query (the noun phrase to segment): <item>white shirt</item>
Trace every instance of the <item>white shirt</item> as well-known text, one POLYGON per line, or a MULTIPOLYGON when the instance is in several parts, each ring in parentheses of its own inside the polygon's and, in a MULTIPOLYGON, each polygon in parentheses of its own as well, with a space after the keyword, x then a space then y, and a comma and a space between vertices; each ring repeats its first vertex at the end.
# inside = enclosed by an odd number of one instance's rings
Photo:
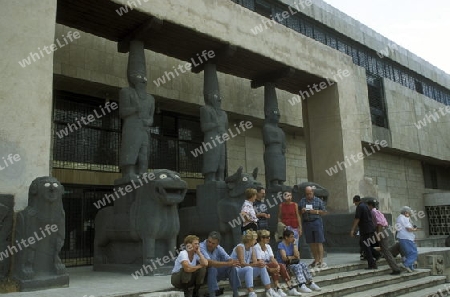
POLYGON ((245 199, 243 206, 242 204, 241 213, 243 212, 248 215, 248 216, 251 221, 251 222, 247 222, 243 223, 243 226, 245 226, 253 222, 255 223, 258 221, 255 210, 252 203, 250 201, 246 200, 245 199))
POLYGON ((262 251, 262 249, 259 243, 254 246, 256 253, 257 259, 261 259, 268 263, 271 261, 271 257, 275 257, 274 256, 271 246, 267 244, 265 246, 266 250, 264 251, 262 251))
POLYGON ((238 258, 237 251, 237 247, 241 246, 243 248, 244 252, 244 262, 248 264, 250 264, 252 261, 252 255, 254 250, 254 246, 249 248, 247 251, 243 243, 240 243, 234 248, 230 256, 232 259, 239 260, 238 258))
POLYGON ((411 225, 410 219, 402 214, 400 214, 397 218, 396 222, 397 236, 398 239, 404 239, 414 241, 416 235, 412 232, 407 231, 406 228, 413 228, 412 223, 411 225))
POLYGON ((198 255, 196 254, 195 253, 192 262, 189 260, 188 253, 186 250, 182 250, 175 261, 175 263, 172 273, 176 273, 180 271, 182 268, 182 264, 180 264, 184 261, 188 261, 190 266, 196 266, 198 262, 199 264, 200 259, 198 255))

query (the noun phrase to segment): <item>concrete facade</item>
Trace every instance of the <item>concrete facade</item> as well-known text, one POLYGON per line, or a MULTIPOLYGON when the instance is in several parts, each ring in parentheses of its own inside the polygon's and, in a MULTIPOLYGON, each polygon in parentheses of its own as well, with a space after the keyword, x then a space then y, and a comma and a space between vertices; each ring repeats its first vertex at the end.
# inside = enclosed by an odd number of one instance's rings
POLYGON ((0 16, 0 39, 4 41, 0 45, 0 49, 3 54, 0 60, 2 86, 0 90, 0 105, 3 112, 0 118, 0 153, 1 165, 6 168, 0 171, 0 190, 2 194, 11 194, 15 196, 15 210, 26 208, 28 196, 28 187, 36 177, 50 175, 50 159, 52 132, 52 106, 53 54, 48 54, 43 48, 54 43, 55 31, 56 0, 46 0, 38 2, 30 0, 26 0, 19 3, 3 1, 0 16), (15 157, 14 162, 8 161, 8 168, 4 163, 10 153, 15 157), (28 58, 30 63, 23 66, 18 62, 28 58))

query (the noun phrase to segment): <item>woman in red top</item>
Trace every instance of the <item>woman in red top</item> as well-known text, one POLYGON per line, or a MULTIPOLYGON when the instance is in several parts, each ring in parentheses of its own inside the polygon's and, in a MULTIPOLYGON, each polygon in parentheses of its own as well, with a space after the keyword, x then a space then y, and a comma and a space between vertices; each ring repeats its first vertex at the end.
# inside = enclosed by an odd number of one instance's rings
POLYGON ((285 201, 280 204, 278 214, 278 221, 283 223, 287 229, 293 230, 296 241, 295 243, 298 247, 298 239, 302 234, 302 228, 297 203, 292 201, 292 194, 288 191, 283 191, 283 197, 285 201))

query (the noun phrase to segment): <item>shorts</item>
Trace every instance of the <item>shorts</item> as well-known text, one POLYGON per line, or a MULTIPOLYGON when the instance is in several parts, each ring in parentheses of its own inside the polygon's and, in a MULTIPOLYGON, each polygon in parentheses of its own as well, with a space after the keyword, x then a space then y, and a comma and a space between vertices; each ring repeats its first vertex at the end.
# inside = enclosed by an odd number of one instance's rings
POLYGON ((323 224, 321 219, 317 219, 313 221, 303 221, 302 230, 303 228, 303 234, 305 237, 306 243, 310 244, 311 243, 321 243, 325 242, 323 227, 323 224))

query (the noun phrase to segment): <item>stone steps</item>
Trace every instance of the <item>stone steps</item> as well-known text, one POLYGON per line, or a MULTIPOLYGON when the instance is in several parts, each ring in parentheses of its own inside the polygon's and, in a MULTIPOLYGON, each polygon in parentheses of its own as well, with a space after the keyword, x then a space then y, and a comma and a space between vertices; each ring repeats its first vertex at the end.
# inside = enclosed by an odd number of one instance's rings
POLYGON ((409 293, 396 296, 397 297, 433 297, 450 296, 450 283, 445 283, 447 284, 442 284, 417 291, 409 293))
MULTIPOLYGON (((404 273, 402 282, 396 282, 386 286, 376 288, 372 288, 369 283, 367 285, 368 290, 360 291, 356 293, 345 295, 325 295, 328 296, 335 296, 358 297, 364 296, 379 297, 395 297, 406 296, 410 297, 415 296, 430 296, 426 293, 423 293, 423 290, 428 290, 430 286, 439 288, 440 287, 444 288, 445 276, 428 276, 422 277, 418 279, 409 279, 409 274, 404 273)), ((437 292, 436 288, 431 290, 432 291, 437 292)))
MULTIPOLYGON (((321 269, 315 269, 311 270, 314 280, 322 289, 322 291, 309 293, 302 293, 302 296, 321 297, 359 297, 363 296, 384 297, 433 297, 450 296, 450 284, 445 284, 446 276, 430 276, 430 269, 417 269, 412 273, 403 272, 399 275, 394 276, 390 275, 391 270, 383 258, 378 263, 379 268, 376 270, 365 270, 368 264, 364 261, 347 264, 340 264, 321 269)), ((265 297, 265 291, 259 279, 254 280, 255 291, 259 297, 265 297)), ((183 297, 182 292, 159 292, 160 295, 136 295, 139 296, 183 297)), ((230 289, 227 281, 221 281, 218 286, 225 288, 225 293, 221 297, 232 297, 232 293, 230 289)), ((238 294, 243 297, 247 295, 247 289, 241 288, 238 294)), ((203 293, 207 291, 204 285, 199 295, 203 297, 203 293)), ((280 285, 286 285, 282 281, 280 285)))

